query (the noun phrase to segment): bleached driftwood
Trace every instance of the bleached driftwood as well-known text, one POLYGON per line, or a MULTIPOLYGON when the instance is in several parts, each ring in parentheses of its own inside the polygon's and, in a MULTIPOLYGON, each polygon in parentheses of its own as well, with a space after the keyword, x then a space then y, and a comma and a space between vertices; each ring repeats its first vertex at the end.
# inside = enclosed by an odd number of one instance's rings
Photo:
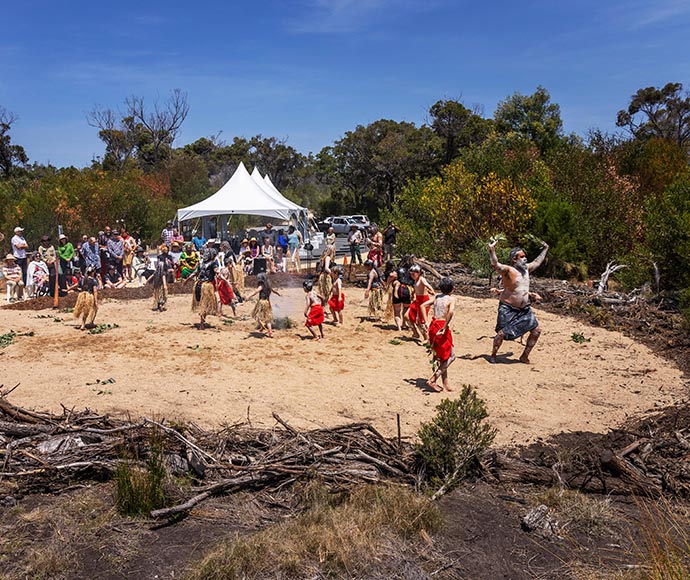
POLYGON ((599 281, 596 295, 600 296, 604 293, 608 286, 608 281, 610 276, 614 273, 629 266, 622 264, 617 264, 613 262, 608 262, 606 268, 599 281))

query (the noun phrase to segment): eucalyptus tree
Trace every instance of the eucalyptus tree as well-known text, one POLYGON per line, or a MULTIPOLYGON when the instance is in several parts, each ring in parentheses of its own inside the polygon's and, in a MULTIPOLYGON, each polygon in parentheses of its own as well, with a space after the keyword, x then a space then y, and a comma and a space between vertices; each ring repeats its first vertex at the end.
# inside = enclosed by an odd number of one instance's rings
POLYGON ((28 163, 28 157, 23 147, 19 145, 12 144, 10 133, 12 126, 18 118, 15 114, 0 106, 0 176, 7 178, 11 177, 15 174, 24 166, 28 163))
POLYGON ((544 153, 558 145, 562 137, 563 127, 559 105, 551 102, 549 93, 543 86, 538 86, 535 92, 531 95, 523 95, 517 92, 498 104, 494 116, 497 132, 504 134, 516 134, 531 141, 544 153))
POLYGON ((106 144, 106 150, 102 165, 107 169, 123 169, 130 160, 134 160, 138 166, 146 171, 152 171, 158 168, 159 164, 169 157, 174 142, 189 111, 187 94, 176 88, 164 103, 155 102, 148 108, 144 97, 132 96, 125 99, 124 112, 116 112, 111 109, 97 106, 87 115, 88 123, 99 130, 99 138, 106 144))
POLYGON ((686 151, 690 151, 690 92, 684 91, 682 83, 667 83, 663 88, 650 87, 641 88, 633 95, 627 109, 619 111, 617 117, 617 126, 627 128, 635 138, 644 140, 654 137, 665 139, 673 142, 686 151))

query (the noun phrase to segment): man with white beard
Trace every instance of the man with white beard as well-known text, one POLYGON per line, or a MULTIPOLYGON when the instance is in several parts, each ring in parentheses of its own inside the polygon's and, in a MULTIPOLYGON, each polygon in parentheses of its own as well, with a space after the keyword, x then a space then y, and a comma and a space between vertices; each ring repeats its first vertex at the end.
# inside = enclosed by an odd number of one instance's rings
POLYGON ((528 263, 524 250, 518 247, 511 249, 510 254, 511 265, 500 264, 496 255, 495 247, 497 242, 493 241, 489 245, 490 260, 493 268, 501 276, 503 289, 499 297, 499 305, 496 329, 490 362, 495 363, 497 353, 504 339, 509 340, 514 340, 529 332, 526 346, 519 360, 526 365, 530 363, 529 356, 541 333, 540 325, 530 307, 529 274, 541 265, 546 255, 549 245, 542 241, 542 251, 534 261, 528 263))

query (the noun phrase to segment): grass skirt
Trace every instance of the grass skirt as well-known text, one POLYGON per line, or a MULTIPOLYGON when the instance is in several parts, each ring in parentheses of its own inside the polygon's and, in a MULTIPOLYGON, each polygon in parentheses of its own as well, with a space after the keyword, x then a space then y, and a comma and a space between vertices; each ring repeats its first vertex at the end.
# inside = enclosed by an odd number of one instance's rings
POLYGON ((392 284, 389 284, 386 293, 387 298, 385 310, 383 316, 383 320, 387 322, 387 321, 391 320, 394 316, 394 311, 393 296, 394 288, 392 284))
POLYGON ((240 265, 234 265, 231 270, 231 275, 232 285, 236 293, 238 293, 241 297, 244 293, 245 287, 245 275, 240 265))
POLYGON ((97 313, 97 305, 93 294, 85 291, 79 293, 76 304, 73 311, 74 318, 80 318, 84 324, 92 324, 97 313))
POLYGON ((167 301, 167 286, 163 284, 158 285, 154 285, 153 294, 153 309, 163 308, 167 301))
POLYGON ((193 298, 192 303, 192 311, 201 315, 217 314, 218 307, 216 294, 214 286, 212 282, 201 282, 201 291, 199 300, 197 300, 196 286, 192 294, 193 298))
POLYGON ((375 318, 379 318, 381 315, 383 307, 383 290, 380 288, 371 288, 369 296, 369 316, 375 318))
POLYGON ((331 276, 327 272, 322 272, 319 276, 317 284, 318 288, 318 293, 325 301, 330 296, 333 284, 331 276))
POLYGON ((255 306, 252 312, 252 316, 256 321, 258 323, 264 326, 272 322, 273 318, 272 307, 270 301, 267 299, 260 299, 255 306))

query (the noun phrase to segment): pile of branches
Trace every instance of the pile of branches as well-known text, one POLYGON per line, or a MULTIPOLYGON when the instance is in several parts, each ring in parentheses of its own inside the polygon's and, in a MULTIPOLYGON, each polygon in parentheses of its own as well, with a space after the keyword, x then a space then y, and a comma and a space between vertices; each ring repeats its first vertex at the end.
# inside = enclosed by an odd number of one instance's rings
POLYGON ((504 483, 525 483, 551 486, 557 485, 592 493, 645 496, 655 498, 663 495, 690 499, 690 405, 680 404, 649 417, 632 421, 623 427, 604 434, 577 432, 560 434, 545 443, 539 443, 504 454, 492 449, 482 460, 490 477, 504 483))
POLYGON ((368 423, 355 423, 329 429, 297 431, 275 413, 276 427, 270 430, 252 428, 244 424, 227 427, 217 432, 205 431, 195 424, 171 425, 149 419, 129 421, 96 414, 87 409, 77 412, 64 408, 62 415, 31 411, 13 405, 7 398, 8 393, 0 393, 0 489, 3 494, 24 495, 35 492, 58 492, 93 481, 104 481, 112 478, 119 463, 136 461, 144 468, 154 445, 159 446, 169 471, 176 475, 189 474, 195 483, 194 496, 178 505, 152 512, 152 518, 168 518, 186 513, 199 503, 215 495, 243 490, 282 489, 299 481, 315 478, 334 489, 343 489, 356 484, 386 482, 415 483, 412 448, 409 444, 385 438, 368 423))

